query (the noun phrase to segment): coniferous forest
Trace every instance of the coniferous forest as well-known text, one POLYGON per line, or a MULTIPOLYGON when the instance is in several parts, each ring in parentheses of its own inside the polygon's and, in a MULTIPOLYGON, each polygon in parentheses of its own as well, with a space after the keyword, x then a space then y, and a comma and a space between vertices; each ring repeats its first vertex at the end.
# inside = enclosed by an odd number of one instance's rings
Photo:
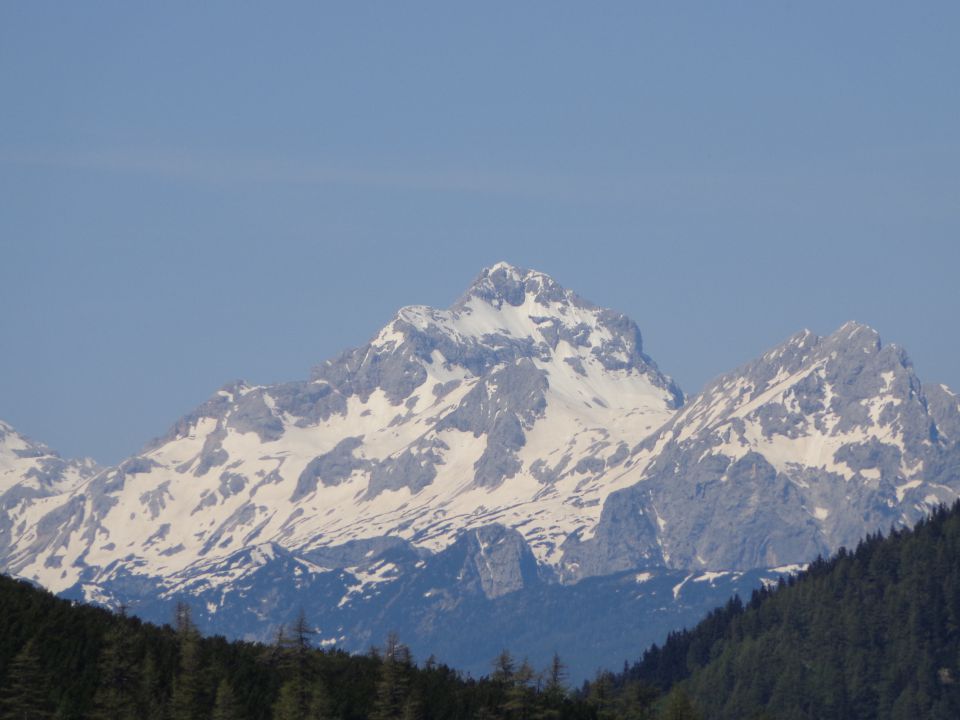
POLYGON ((491 676, 475 681, 429 659, 417 664, 396 637, 387 637, 383 646, 362 656, 311 647, 311 629, 303 616, 289 628, 278 628, 274 644, 230 642, 221 637, 201 637, 193 626, 188 606, 180 605, 172 626, 157 627, 127 616, 62 600, 25 582, 0 576, 0 719, 82 718, 120 720, 232 720, 373 719, 437 720, 487 717, 585 719, 595 716, 589 702, 568 692, 564 665, 557 657, 550 667, 538 671, 505 652, 491 662, 491 676))
POLYGON ((690 630, 672 634, 662 647, 649 648, 638 663, 606 679, 614 694, 670 690, 691 698, 712 719, 744 718, 878 720, 954 719, 960 717, 960 505, 940 508, 911 530, 892 530, 887 538, 879 534, 865 538, 853 552, 842 550, 832 560, 817 559, 805 572, 775 587, 756 591, 746 606, 736 597, 690 630))
POLYGON ((275 643, 267 645, 201 637, 192 624, 188 605, 180 605, 171 626, 157 627, 124 615, 61 600, 22 581, 0 577, 0 718, 95 718, 156 720, 341 718, 347 720, 490 718, 575 720, 725 718, 943 719, 960 717, 960 505, 939 509, 913 529, 866 537, 853 552, 843 550, 830 560, 817 559, 807 571, 776 586, 756 591, 746 605, 735 597, 692 629, 675 633, 618 673, 603 671, 576 691, 569 688, 561 658, 538 670, 504 652, 492 661, 489 677, 471 679, 429 659, 417 663, 396 636, 363 656, 313 648, 307 618, 277 630, 275 643))

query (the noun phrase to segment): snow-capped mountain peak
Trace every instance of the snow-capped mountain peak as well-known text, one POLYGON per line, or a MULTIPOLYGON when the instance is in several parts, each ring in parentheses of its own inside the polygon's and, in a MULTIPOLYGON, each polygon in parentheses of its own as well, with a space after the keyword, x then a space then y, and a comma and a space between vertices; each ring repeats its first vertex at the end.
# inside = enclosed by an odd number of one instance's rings
POLYGON ((647 560, 679 567, 722 568, 772 567, 810 559, 856 543, 863 534, 894 525, 910 525, 940 502, 953 502, 960 489, 960 446, 949 438, 959 432, 957 405, 945 391, 932 389, 929 400, 903 348, 883 344, 877 331, 852 321, 824 338, 804 330, 751 362, 713 381, 634 453, 642 460, 634 487, 610 497, 592 543, 611 546, 602 552, 574 544, 567 561, 580 563, 571 573, 607 572, 647 560), (613 552, 616 537, 643 538, 630 553, 613 552), (613 557, 605 565, 585 571, 580 556, 603 557, 613 557))
POLYGON ((229 382, 137 455, 105 471, 64 461, 0 423, 0 562, 5 570, 72 596, 104 602, 130 602, 152 619, 163 619, 170 603, 182 596, 197 598, 208 629, 257 637, 305 603, 323 619, 324 641, 361 649, 376 628, 401 628, 431 638, 481 611, 512 631, 547 615, 555 626, 563 612, 542 613, 543 602, 568 602, 569 616, 587 617, 614 600, 623 612, 604 627, 653 621, 692 593, 707 606, 771 570, 774 575, 892 524, 906 525, 960 493, 960 398, 943 385, 922 386, 906 353, 866 325, 850 322, 823 338, 806 329, 714 382, 688 401, 643 351, 640 330, 627 316, 595 306, 541 273, 499 263, 482 272, 450 308, 403 307, 369 342, 315 367, 309 379, 274 385, 229 382))
POLYGON ((569 533, 596 525, 605 496, 622 485, 608 473, 627 458, 629 450, 666 422, 683 400, 679 390, 642 351, 640 331, 628 317, 587 303, 545 275, 500 263, 482 272, 464 296, 446 311, 420 306, 404 307, 369 343, 315 367, 310 380, 270 386, 229 383, 138 456, 100 474, 56 508, 69 532, 27 532, 7 551, 18 559, 14 570, 56 589, 96 576, 119 557, 138 573, 181 578, 218 558, 230 556, 253 543, 270 542, 296 553, 393 534, 431 552, 449 546, 463 530, 496 524, 518 529, 540 562, 556 563, 569 533))

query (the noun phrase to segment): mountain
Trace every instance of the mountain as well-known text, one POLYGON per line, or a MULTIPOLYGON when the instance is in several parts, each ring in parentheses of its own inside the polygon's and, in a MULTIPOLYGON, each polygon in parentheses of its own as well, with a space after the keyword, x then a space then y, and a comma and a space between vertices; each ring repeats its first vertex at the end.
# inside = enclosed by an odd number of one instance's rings
POLYGON ((843 551, 830 560, 817 560, 803 573, 780 586, 756 592, 746 606, 736 598, 692 629, 672 635, 661 647, 653 647, 625 673, 612 679, 627 706, 637 697, 651 698, 655 693, 636 694, 639 687, 688 692, 711 720, 751 717, 908 720, 915 718, 945 719, 960 717, 960 629, 960 502, 949 509, 939 507, 910 530, 899 530, 884 538, 879 532, 859 542, 854 552, 843 551))
POLYGON ((642 467, 629 487, 609 496, 594 536, 585 542, 573 538, 565 552, 566 573, 578 577, 653 564, 695 569, 743 569, 800 563, 856 543, 864 534, 893 526, 910 526, 939 504, 954 502, 960 489, 960 433, 957 426, 958 398, 942 386, 923 387, 902 347, 882 344, 874 329, 850 322, 826 338, 804 330, 756 360, 711 382, 660 430, 631 451, 630 460, 642 467))
POLYGON ((540 562, 556 563, 560 545, 572 531, 594 525, 606 495, 618 486, 602 480, 604 468, 621 463, 629 448, 662 425, 683 400, 679 390, 642 351, 639 329, 625 316, 592 306, 544 275, 499 264, 482 273, 464 297, 446 312, 424 307, 406 307, 368 344, 317 367, 308 381, 272 386, 228 385, 138 455, 99 475, 82 489, 65 492, 49 532, 14 539, 8 568, 58 591, 81 580, 102 580, 102 570, 119 558, 133 557, 140 573, 169 577, 266 540, 305 553, 355 540, 394 536, 431 551, 446 547, 465 529, 498 523, 519 530, 540 562), (68 540, 58 532, 65 526, 77 528, 68 540))
POLYGON ((308 380, 275 385, 228 384, 134 457, 37 498, 25 493, 29 478, 10 482, 19 504, 0 521, 14 530, 0 536, 0 567, 72 598, 129 606, 146 618, 165 619, 178 599, 190 599, 202 628, 235 636, 262 638, 303 606, 321 627, 324 642, 360 650, 394 628, 420 653, 436 652, 456 629, 465 640, 439 657, 475 672, 487 670, 491 649, 507 645, 543 664, 554 650, 577 655, 582 677, 613 655, 630 658, 640 646, 695 620, 712 605, 883 527, 912 524, 933 505, 956 498, 960 487, 960 400, 940 385, 922 386, 903 349, 882 345, 873 329, 850 323, 825 339, 806 331, 713 383, 690 401, 643 351, 640 330, 630 318, 589 303, 543 274, 501 263, 483 271, 460 300, 447 310, 404 307, 370 342, 316 367, 308 380), (595 649, 580 653, 584 638, 569 628, 571 616, 590 631, 595 649))
MULTIPOLYGON (((97 474, 100 469, 91 459, 66 460, 47 447, 18 433, 7 423, 0 421, 0 552, 7 550, 23 538, 37 521, 53 508, 59 507, 63 499, 97 474)), ((3 555, 5 562, 16 561, 11 555, 3 555)))

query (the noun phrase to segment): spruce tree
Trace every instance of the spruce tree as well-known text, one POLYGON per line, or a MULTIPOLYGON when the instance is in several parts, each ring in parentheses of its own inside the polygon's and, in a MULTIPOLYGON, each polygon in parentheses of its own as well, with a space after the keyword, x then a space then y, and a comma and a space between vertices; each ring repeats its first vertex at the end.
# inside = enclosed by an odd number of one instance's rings
POLYGON ((323 681, 318 679, 311 686, 309 710, 307 716, 308 720, 332 720, 333 716, 329 694, 326 686, 323 681))
POLYGON ((403 707, 402 720, 423 720, 424 716, 424 704, 421 696, 418 691, 414 690, 409 693, 403 707))
POLYGON ((308 624, 303 610, 301 609, 293 626, 290 651, 291 655, 290 660, 295 686, 297 706, 299 717, 306 718, 310 710, 311 697, 312 659, 310 636, 316 632, 308 624))
POLYGON ((599 671, 590 687, 588 702, 594 706, 598 720, 606 720, 614 717, 614 704, 615 700, 614 693, 613 675, 608 671, 599 671))
POLYGON ((560 658, 556 651, 553 655, 550 666, 547 670, 545 677, 545 682, 543 694, 550 702, 557 703, 561 702, 567 695, 566 678, 567 680, 567 668, 560 658))
POLYGON ((214 707, 213 711, 212 720, 241 720, 242 716, 241 709, 237 701, 232 687, 228 680, 224 678, 220 682, 217 688, 214 707))
POLYGON ((664 716, 664 720, 701 720, 701 716, 686 693, 680 688, 675 688, 670 694, 667 700, 667 704, 664 716))
POLYGON ((199 655, 199 634, 193 623, 189 606, 181 602, 177 606, 175 619, 179 652, 179 665, 178 672, 173 684, 171 699, 171 720, 200 720, 197 706, 199 685, 200 660, 199 655))
POLYGON ((491 678, 494 682, 508 684, 512 682, 515 669, 515 663, 509 651, 504 648, 493 662, 493 671, 491 678))
POLYGON ((0 720, 44 720, 53 716, 48 699, 49 679, 42 669, 35 639, 30 639, 16 655, 10 665, 4 685, 4 690, 0 698, 0 720))
POLYGON ((412 664, 408 648, 401 645, 396 633, 390 633, 383 654, 380 670, 380 674, 376 687, 376 698, 371 716, 371 720, 394 720, 402 717, 409 687, 409 674, 412 664))
POLYGON ((517 720, 526 720, 530 717, 534 698, 534 692, 531 685, 535 677, 534 670, 525 659, 513 674, 507 689, 503 709, 508 716, 517 720))
POLYGON ((542 720, 557 720, 561 715, 561 709, 569 691, 566 685, 567 671, 566 666, 561 660, 556 651, 552 657, 550 666, 543 672, 543 688, 540 705, 537 716, 542 720))
POLYGON ((305 720, 305 717, 300 706, 298 689, 294 681, 288 681, 281 686, 276 702, 274 703, 272 716, 273 720, 305 720))
POLYGON ((120 616, 112 625, 105 635, 99 658, 99 682, 94 698, 93 720, 134 720, 140 717, 136 699, 140 690, 140 664, 136 649, 135 639, 125 621, 125 613, 121 612, 120 616))
POLYGON ((630 681, 622 689, 616 703, 617 711, 617 717, 626 720, 653 720, 657 717, 655 707, 656 701, 660 698, 660 693, 656 687, 642 681, 630 681))

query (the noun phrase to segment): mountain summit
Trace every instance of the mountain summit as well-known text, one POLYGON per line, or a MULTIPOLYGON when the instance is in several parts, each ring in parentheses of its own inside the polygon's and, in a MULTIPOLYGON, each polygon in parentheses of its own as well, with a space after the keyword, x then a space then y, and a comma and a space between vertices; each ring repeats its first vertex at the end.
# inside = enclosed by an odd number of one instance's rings
POLYGON ((541 564, 557 564, 561 544, 574 532, 591 531, 608 493, 622 486, 605 471, 623 462, 630 449, 667 421, 684 400, 681 392, 642 351, 640 330, 627 316, 589 304, 544 274, 500 263, 482 272, 463 297, 447 311, 421 306, 403 308, 369 343, 315 367, 310 380, 271 386, 228 384, 140 455, 127 460, 50 503, 31 531, 12 539, 2 556, 10 569, 58 591, 80 582, 97 584, 123 570, 155 577, 191 576, 197 567, 264 541, 293 552, 308 552, 348 542, 389 536, 401 538, 428 552, 446 548, 465 530, 496 524, 517 530, 541 564))
POLYGON ((105 470, 59 460, 0 425, 0 567, 71 597, 127 605, 146 617, 164 620, 176 599, 189 598, 201 608, 196 617, 207 630, 261 638, 303 606, 323 629, 323 642, 360 650, 391 628, 418 637, 417 649, 480 672, 505 644, 546 662, 554 649, 578 651, 584 675, 604 653, 622 657, 692 619, 719 600, 891 525, 911 525, 931 508, 960 495, 960 399, 942 385, 921 385, 905 352, 862 324, 848 323, 826 338, 805 331, 713 382, 689 400, 643 351, 641 333, 632 319, 589 303, 541 273, 499 263, 483 271, 451 308, 405 307, 366 344, 316 366, 307 380, 275 385, 229 383, 136 456, 105 470), (567 626, 578 617, 580 636, 567 626))
MULTIPOLYGON (((825 338, 805 330, 746 365, 713 381, 633 454, 643 468, 630 488, 609 497, 595 539, 585 545, 592 562, 615 557, 591 572, 602 573, 631 567, 652 557, 655 563, 676 567, 740 569, 801 563, 855 544, 868 532, 913 524, 939 504, 954 502, 960 488, 960 443, 955 442, 958 399, 940 385, 930 390, 930 400, 905 351, 895 344, 883 345, 876 330, 852 321, 825 338), (622 537, 632 538, 633 548, 628 554, 623 547, 622 537)), ((567 553, 567 562, 585 550, 567 553)))

